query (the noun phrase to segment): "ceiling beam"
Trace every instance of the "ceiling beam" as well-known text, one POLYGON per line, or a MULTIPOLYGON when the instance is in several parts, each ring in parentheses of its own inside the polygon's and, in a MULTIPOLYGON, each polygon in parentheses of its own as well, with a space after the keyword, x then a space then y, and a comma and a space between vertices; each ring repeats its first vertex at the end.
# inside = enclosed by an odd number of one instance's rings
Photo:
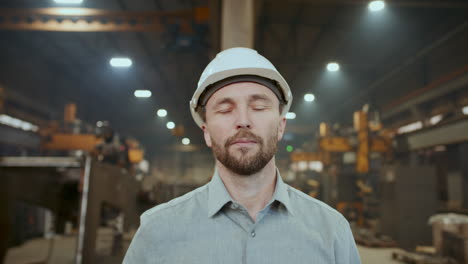
POLYGON ((206 23, 209 19, 209 11, 208 7, 196 7, 198 8, 176 11, 110 11, 97 9, 81 8, 49 8, 27 9, 0 9, 0 29, 5 30, 53 31, 76 32, 107 32, 111 31, 122 32, 162 32, 166 31, 166 24, 176 24, 180 25, 180 30, 185 33, 190 34, 194 33, 192 26, 193 19, 197 23, 206 23))
POLYGON ((468 20, 463 23, 457 26, 435 41, 420 49, 412 55, 403 60, 399 65, 390 70, 386 71, 386 73, 377 79, 373 81, 366 87, 361 88, 358 93, 354 94, 351 98, 334 108, 330 112, 330 116, 337 115, 345 107, 349 105, 350 103, 358 101, 366 97, 370 93, 374 90, 376 90, 380 87, 399 74, 400 74, 406 70, 408 66, 412 65, 421 60, 436 48, 439 47, 458 34, 462 33, 468 29, 468 20))

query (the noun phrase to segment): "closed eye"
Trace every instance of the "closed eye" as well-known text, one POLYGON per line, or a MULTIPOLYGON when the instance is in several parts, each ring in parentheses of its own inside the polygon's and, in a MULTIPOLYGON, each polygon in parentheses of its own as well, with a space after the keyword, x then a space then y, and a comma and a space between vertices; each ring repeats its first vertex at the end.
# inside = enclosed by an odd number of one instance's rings
POLYGON ((220 109, 215 112, 218 113, 222 113, 220 114, 228 113, 232 111, 232 108, 222 108, 224 109, 220 109))
POLYGON ((260 111, 268 109, 269 107, 265 105, 255 105, 251 108, 256 111, 260 111))

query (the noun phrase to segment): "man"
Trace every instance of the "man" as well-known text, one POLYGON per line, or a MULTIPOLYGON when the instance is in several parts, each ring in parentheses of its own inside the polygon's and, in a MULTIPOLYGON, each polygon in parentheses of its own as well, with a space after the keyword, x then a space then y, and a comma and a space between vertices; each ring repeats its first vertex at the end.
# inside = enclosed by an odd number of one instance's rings
POLYGON ((232 48, 219 53, 203 72, 190 104, 191 113, 195 121, 202 129, 207 146, 212 148, 216 161, 214 174, 210 183, 183 196, 149 210, 142 215, 141 224, 127 252, 124 263, 250 263, 254 264, 265 263, 361 263, 348 223, 342 215, 323 203, 285 184, 276 168, 274 155, 277 149, 277 142, 282 138, 286 124, 285 115, 291 106, 292 98, 289 86, 272 64, 254 50, 243 48, 232 48))

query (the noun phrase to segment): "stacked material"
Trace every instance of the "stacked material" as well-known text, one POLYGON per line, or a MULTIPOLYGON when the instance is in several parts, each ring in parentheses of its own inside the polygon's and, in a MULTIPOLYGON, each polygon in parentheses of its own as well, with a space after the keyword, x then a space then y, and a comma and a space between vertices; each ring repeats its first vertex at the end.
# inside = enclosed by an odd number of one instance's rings
POLYGON ((451 213, 446 214, 439 214, 432 216, 429 220, 429 224, 431 224, 433 229, 433 244, 437 252, 443 256, 452 257, 461 263, 468 263, 468 216, 451 213))

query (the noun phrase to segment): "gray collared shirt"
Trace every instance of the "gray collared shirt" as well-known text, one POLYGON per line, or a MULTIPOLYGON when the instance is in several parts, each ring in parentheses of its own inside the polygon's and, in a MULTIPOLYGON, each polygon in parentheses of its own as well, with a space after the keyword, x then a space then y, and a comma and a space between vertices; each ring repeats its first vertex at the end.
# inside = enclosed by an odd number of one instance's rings
POLYGON ((197 189, 167 203, 159 205, 143 213, 141 217, 141 225, 134 237, 124 259, 124 264, 163 263, 221 263, 232 264, 314 263, 318 264, 345 263, 356 264, 361 262, 348 222, 342 215, 327 205, 291 187, 283 182, 278 171, 275 192, 270 202, 258 213, 256 222, 253 221, 244 207, 233 200, 227 191, 219 175, 215 172, 211 182, 197 189))

